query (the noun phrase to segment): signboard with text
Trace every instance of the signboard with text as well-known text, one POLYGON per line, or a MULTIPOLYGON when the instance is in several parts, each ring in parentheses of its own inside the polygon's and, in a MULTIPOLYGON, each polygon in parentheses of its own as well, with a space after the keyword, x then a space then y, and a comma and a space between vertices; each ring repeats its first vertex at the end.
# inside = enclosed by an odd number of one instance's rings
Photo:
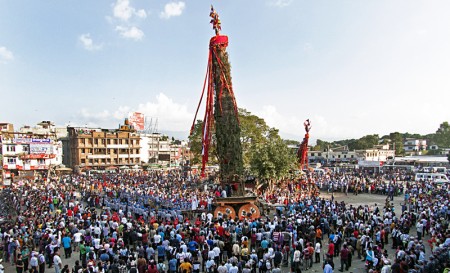
POLYGON ((53 145, 49 144, 36 144, 32 143, 31 145, 30 143, 30 154, 53 154, 53 145))
POLYGON ((13 143, 18 144, 49 144, 51 143, 51 139, 46 138, 46 139, 27 138, 15 138, 13 141, 13 143))

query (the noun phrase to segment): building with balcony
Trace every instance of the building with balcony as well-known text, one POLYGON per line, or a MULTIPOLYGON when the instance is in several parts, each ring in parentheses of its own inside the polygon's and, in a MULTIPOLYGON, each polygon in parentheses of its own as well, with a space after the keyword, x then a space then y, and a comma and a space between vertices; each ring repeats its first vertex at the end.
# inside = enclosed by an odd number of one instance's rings
POLYGON ((404 149, 406 153, 417 152, 427 150, 427 140, 421 139, 407 138, 404 142, 404 149))
POLYGON ((395 157, 395 150, 390 149, 388 144, 376 145, 373 148, 361 150, 355 150, 358 160, 358 165, 361 167, 373 167, 378 168, 382 166, 386 161, 391 160, 395 157))
POLYGON ((349 151, 347 146, 340 147, 331 149, 326 149, 322 151, 308 151, 308 159, 310 164, 319 163, 323 165, 329 164, 352 163, 356 163, 357 159, 355 151, 349 151))
POLYGON ((140 164, 140 145, 141 137, 132 129, 126 125, 117 130, 112 130, 96 128, 72 127, 67 127, 68 135, 67 141, 69 153, 67 165, 73 168, 88 169, 105 169, 109 167, 132 166, 140 164))
POLYGON ((141 162, 144 163, 166 165, 182 165, 189 161, 189 152, 188 143, 184 141, 175 141, 171 139, 167 136, 156 133, 150 134, 140 134, 141 140, 141 162))
POLYGON ((57 166, 62 164, 62 142, 52 139, 51 139, 44 135, 32 134, 26 134, 18 132, 2 132, 1 143, 2 164, 3 176, 8 176, 12 174, 19 175, 26 172, 47 171, 52 166, 57 166))

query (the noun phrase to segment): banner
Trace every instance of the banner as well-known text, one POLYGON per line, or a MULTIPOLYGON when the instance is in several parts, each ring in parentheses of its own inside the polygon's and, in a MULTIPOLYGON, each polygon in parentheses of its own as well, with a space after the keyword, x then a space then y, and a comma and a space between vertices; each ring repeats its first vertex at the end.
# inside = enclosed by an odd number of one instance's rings
POLYGON ((133 126, 136 131, 143 131, 145 128, 145 118, 144 114, 137 112, 130 112, 128 118, 129 124, 133 126))
POLYGON ((49 144, 51 143, 51 139, 45 139, 27 138, 15 138, 13 141, 13 143, 18 144, 49 144))
POLYGON ((45 144, 30 144, 30 154, 53 154, 53 145, 45 144))

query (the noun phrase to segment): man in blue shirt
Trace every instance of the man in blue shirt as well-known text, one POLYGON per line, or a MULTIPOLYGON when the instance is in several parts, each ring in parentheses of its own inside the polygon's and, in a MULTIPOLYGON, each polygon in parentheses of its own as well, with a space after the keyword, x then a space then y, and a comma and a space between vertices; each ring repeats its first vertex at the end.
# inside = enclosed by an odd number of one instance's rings
POLYGON ((65 234, 63 238, 62 239, 62 243, 64 248, 65 256, 66 259, 70 257, 71 257, 71 238, 67 235, 69 234, 65 234))
POLYGON ((157 246, 158 258, 158 263, 164 262, 165 258, 165 247, 163 245, 159 245, 157 246))
POLYGON ((265 237, 261 242, 261 247, 264 249, 268 249, 269 243, 266 239, 265 237))
POLYGON ((188 248, 191 253, 193 253, 197 250, 199 246, 197 242, 193 240, 188 243, 188 248))
POLYGON ((169 269, 169 273, 176 273, 177 269, 177 259, 175 257, 171 257, 173 258, 169 261, 168 265, 169 269))

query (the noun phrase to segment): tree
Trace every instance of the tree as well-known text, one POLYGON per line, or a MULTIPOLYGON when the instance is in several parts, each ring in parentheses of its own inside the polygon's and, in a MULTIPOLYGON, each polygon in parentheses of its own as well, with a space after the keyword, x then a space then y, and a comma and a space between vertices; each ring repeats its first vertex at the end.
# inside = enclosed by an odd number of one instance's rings
MULTIPOLYGON (((243 161, 245 167, 257 175, 261 174, 264 179, 282 177, 288 170, 295 167, 295 152, 289 149, 285 141, 282 140, 278 133, 278 130, 269 127, 263 119, 251 113, 245 109, 239 109, 239 117, 241 132, 241 145, 243 152, 243 161)), ((201 159, 202 145, 201 140, 203 121, 198 120, 194 127, 193 133, 189 138, 191 152, 193 156, 191 164, 195 165, 201 163, 201 159)), ((213 137, 209 152, 209 163, 214 164, 217 160, 215 132, 212 132, 213 137)))
POLYGON ((288 174, 290 169, 294 168, 296 160, 294 155, 287 146, 278 134, 278 130, 271 128, 265 141, 252 146, 250 163, 251 171, 261 179, 268 180, 278 179, 288 174))
MULTIPOLYGON (((192 156, 190 164, 192 165, 196 165, 201 163, 202 161, 202 135, 203 121, 201 120, 197 120, 192 133, 189 137, 189 142, 190 152, 192 156)), ((214 144, 215 142, 215 138, 213 133, 212 141, 211 139, 212 144, 209 149, 209 164, 213 165, 217 164, 216 149, 214 144)))
POLYGON ((391 143, 395 149, 395 153, 396 155, 400 155, 404 154, 404 139, 401 133, 397 132, 395 132, 389 134, 389 139, 391 143))
POLYGON ((243 172, 243 165, 241 139, 241 129, 238 118, 238 112, 236 106, 235 98, 232 90, 231 67, 229 63, 228 56, 226 49, 226 45, 210 42, 212 63, 212 72, 215 96, 214 108, 215 131, 217 156, 220 169, 219 173, 222 182, 232 182, 235 176, 240 176, 243 172))
POLYGON ((241 143, 243 155, 243 161, 244 167, 250 167, 250 150, 252 146, 263 142, 265 137, 267 136, 270 128, 266 123, 264 119, 252 114, 245 109, 239 108, 239 118, 241 129, 241 143))
POLYGON ((325 151, 329 148, 331 148, 335 145, 334 144, 329 142, 323 141, 319 139, 317 139, 316 144, 313 148, 312 150, 317 151, 325 151))
POLYGON ((299 146, 301 142, 296 140, 291 140, 287 139, 289 140, 283 140, 285 144, 289 146, 289 145, 298 146, 299 146))
POLYGON ((445 148, 446 148, 450 147, 450 126, 448 122, 447 121, 442 123, 441 123, 435 134, 431 136, 431 140, 437 145, 440 147, 445 148))

